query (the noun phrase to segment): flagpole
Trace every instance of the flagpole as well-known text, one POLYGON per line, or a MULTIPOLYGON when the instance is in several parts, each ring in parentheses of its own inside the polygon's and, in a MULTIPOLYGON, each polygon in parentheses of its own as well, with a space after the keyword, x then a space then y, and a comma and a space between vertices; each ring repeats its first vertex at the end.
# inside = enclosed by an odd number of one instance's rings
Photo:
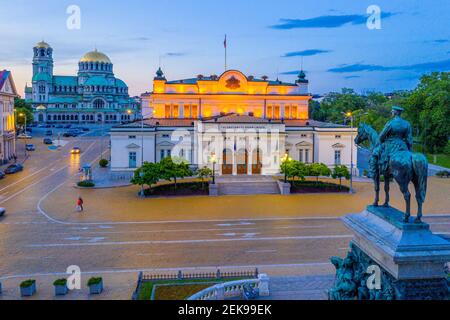
POLYGON ((227 70, 227 35, 225 35, 224 48, 225 46, 225 73, 227 70))

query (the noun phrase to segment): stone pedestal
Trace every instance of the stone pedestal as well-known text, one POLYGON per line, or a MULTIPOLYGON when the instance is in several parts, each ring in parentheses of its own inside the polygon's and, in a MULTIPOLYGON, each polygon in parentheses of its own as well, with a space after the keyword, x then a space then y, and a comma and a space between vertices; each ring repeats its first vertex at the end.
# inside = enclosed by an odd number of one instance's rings
POLYGON ((218 184, 211 184, 213 183, 209 184, 209 196, 214 196, 214 197, 219 195, 218 186, 218 184))
POLYGON ((343 218, 344 224, 352 230, 354 235, 351 245, 351 250, 346 259, 333 258, 332 261, 338 270, 336 285, 330 293, 330 298, 359 299, 438 300, 450 298, 448 285, 444 269, 446 263, 450 261, 450 242, 432 233, 428 224, 415 224, 412 218, 409 223, 403 223, 403 213, 393 208, 375 207, 368 207, 364 212, 354 215, 349 215, 343 218), (370 285, 375 283, 377 278, 379 283, 377 289, 370 285))

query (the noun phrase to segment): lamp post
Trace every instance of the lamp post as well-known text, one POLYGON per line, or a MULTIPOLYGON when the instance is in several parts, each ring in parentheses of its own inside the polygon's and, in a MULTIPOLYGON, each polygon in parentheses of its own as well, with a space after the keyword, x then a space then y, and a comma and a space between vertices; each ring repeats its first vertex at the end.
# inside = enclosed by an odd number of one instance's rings
POLYGON ((353 160, 354 147, 353 134, 354 120, 354 116, 352 112, 347 112, 346 115, 346 117, 350 119, 351 123, 351 156, 350 175, 350 188, 349 193, 352 194, 354 193, 353 186, 353 171, 354 163, 353 165, 354 158, 353 160))
POLYGON ((285 154, 281 160, 282 160, 282 164, 284 171, 284 183, 288 183, 287 178, 287 164, 291 159, 288 154, 289 153, 285 153, 285 154))
POLYGON ((26 147, 27 141, 27 137, 26 139, 27 133, 26 129, 27 119, 26 114, 22 113, 19 113, 19 117, 23 117, 24 119, 24 136, 25 152, 25 159, 27 156, 27 151, 26 147))
POLYGON ((215 183, 215 166, 217 162, 217 158, 215 154, 212 154, 210 158, 210 162, 212 163, 213 169, 213 176, 212 174, 213 182, 213 186, 215 183))

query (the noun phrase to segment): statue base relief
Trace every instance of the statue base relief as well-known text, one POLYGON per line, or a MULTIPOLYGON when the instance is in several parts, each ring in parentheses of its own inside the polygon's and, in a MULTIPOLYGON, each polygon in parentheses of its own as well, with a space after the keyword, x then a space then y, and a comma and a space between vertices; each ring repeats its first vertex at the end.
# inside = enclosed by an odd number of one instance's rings
POLYGON ((441 300, 450 299, 450 290, 444 266, 450 261, 450 242, 432 233, 428 224, 424 223, 414 223, 413 217, 408 224, 404 222, 404 213, 389 207, 377 207, 371 206, 359 214, 349 215, 343 218, 343 222, 355 234, 350 246, 351 250, 345 259, 331 258, 337 270, 335 287, 329 291, 329 299, 334 300, 441 300))

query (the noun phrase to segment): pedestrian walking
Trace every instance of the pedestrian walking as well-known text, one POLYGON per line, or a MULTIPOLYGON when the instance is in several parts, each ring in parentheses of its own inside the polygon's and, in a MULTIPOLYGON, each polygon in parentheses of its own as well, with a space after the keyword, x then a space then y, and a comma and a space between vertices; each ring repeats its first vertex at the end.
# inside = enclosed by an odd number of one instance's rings
POLYGON ((77 211, 82 212, 84 211, 84 207, 83 206, 84 202, 82 198, 80 196, 77 201, 77 211))

